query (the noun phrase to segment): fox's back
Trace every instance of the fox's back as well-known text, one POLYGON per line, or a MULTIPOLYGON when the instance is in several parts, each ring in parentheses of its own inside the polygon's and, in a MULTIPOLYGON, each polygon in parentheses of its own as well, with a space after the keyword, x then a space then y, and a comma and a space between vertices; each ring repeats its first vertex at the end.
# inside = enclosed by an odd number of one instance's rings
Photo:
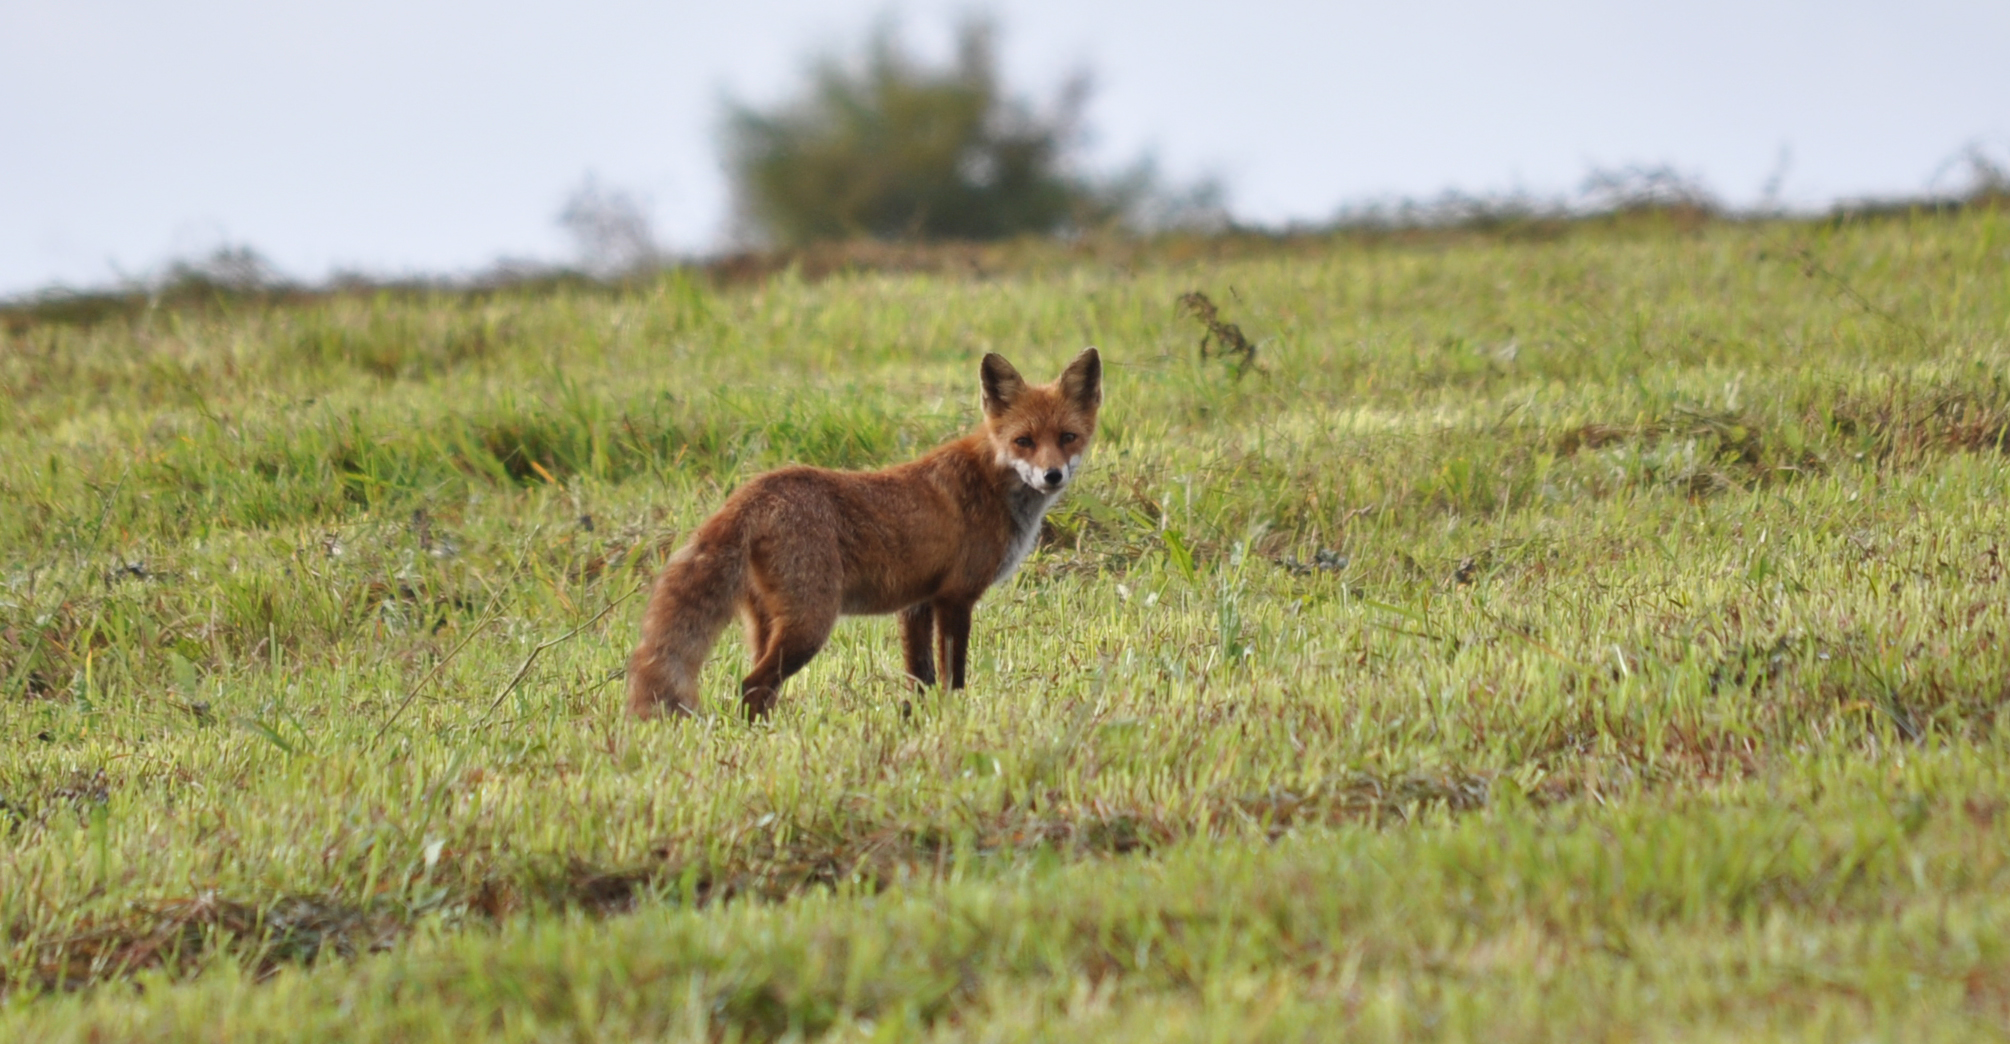
POLYGON ((841 592, 844 613, 891 613, 948 588, 981 587, 995 575, 1013 537, 1011 514, 994 482, 971 464, 970 448, 953 442, 917 460, 867 473, 798 466, 783 468, 757 476, 730 497, 714 523, 738 528, 758 569, 782 583, 821 587, 833 582, 841 592))

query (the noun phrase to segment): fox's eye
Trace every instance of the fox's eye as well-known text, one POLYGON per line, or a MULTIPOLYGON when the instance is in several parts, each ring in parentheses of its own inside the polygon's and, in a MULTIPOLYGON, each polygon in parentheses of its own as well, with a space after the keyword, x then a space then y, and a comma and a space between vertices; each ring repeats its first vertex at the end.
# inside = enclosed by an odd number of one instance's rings
POLYGON ((1013 440, 1014 445, 1024 448, 1031 448, 1035 445, 1035 441, 1032 437, 1022 435, 1013 440))
POLYGON ((1059 437, 1059 444, 1066 445, 1075 441, 1078 437, 1075 433, 1069 432, 1064 432, 1059 437))

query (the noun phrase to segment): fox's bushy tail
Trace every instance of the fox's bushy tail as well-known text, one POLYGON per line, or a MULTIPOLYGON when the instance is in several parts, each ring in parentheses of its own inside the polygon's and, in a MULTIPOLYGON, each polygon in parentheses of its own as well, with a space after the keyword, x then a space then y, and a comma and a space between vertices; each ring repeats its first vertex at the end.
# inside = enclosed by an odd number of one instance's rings
POLYGON ((706 525, 668 561, 655 586, 643 619, 641 640, 627 666, 628 707, 632 715, 645 718, 671 714, 693 714, 697 709, 699 674, 705 659, 735 609, 747 585, 748 557, 744 541, 727 527, 706 525))

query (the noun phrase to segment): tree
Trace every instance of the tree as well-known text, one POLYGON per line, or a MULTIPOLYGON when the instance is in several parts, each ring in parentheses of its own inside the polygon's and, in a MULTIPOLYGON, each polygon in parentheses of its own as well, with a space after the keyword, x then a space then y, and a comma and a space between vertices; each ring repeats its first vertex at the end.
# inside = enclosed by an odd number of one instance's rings
POLYGON ((1101 223, 1115 216, 1124 203, 1070 170, 1088 80, 1080 75, 1069 80, 1044 112, 1005 94, 998 79, 992 24, 975 19, 961 26, 956 58, 948 68, 929 68, 904 50, 892 29, 882 28, 869 38, 862 61, 850 63, 828 56, 814 65, 806 94, 767 113, 731 104, 726 127, 727 156, 741 216, 763 237, 781 246, 827 239, 994 239, 1027 233, 1044 234, 1101 223))

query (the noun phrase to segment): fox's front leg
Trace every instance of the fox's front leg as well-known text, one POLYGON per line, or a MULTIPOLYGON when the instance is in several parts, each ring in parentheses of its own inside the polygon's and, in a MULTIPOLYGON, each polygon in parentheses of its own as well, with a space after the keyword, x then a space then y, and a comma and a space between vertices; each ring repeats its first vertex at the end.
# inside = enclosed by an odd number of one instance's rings
POLYGON ((935 684, 937 679, 933 646, 935 618, 932 605, 924 602, 910 607, 898 613, 902 647, 907 675, 916 683, 918 688, 925 689, 935 684))

